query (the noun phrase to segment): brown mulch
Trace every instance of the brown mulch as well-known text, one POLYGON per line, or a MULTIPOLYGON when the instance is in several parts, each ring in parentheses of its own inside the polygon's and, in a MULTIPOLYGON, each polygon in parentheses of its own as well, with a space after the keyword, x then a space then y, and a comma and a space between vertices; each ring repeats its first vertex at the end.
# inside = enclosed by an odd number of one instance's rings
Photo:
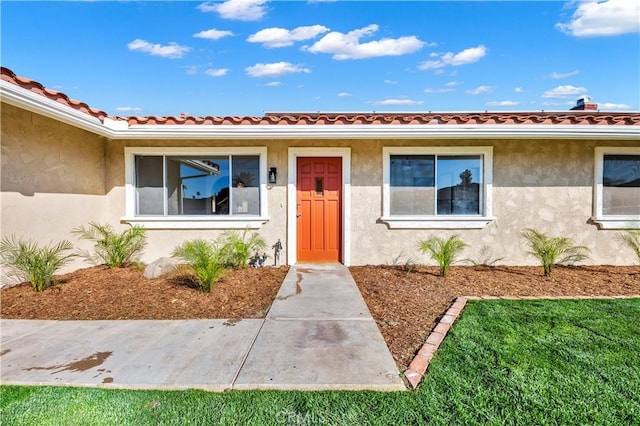
MULTIPOLYGON (((575 267, 556 267, 552 278, 545 278, 540 267, 452 267, 449 276, 441 278, 434 267, 415 267, 409 270, 402 266, 361 266, 349 268, 399 367, 403 370, 409 363, 439 319, 457 296, 611 296, 640 294, 640 267, 585 266, 575 267)), ((229 270, 208 295, 186 285, 184 280, 173 278, 145 279, 141 270, 135 268, 113 269, 100 266, 80 270, 58 277, 59 284, 38 294, 27 283, 0 290, 0 315, 4 318, 72 320, 264 318, 287 272, 288 267, 229 270)))
POLYGON ((134 267, 108 269, 104 265, 80 270, 58 277, 59 284, 40 293, 34 292, 29 284, 22 284, 1 290, 1 314, 2 318, 73 320, 173 319, 256 318, 264 318, 282 283, 287 272, 288 267, 270 268, 247 268, 227 271, 210 293, 204 293, 188 285, 186 280, 176 277, 148 280, 143 275, 143 271, 134 267))

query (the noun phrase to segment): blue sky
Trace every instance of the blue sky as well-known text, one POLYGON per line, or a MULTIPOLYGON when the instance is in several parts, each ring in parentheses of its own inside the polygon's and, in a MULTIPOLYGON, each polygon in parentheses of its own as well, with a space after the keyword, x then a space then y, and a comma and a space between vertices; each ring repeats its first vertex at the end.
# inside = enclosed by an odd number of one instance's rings
POLYGON ((297 1, 231 0, 224 2, 104 2, 100 1, 50 2, 1 2, 2 66, 114 115, 261 115, 266 112, 437 111, 567 111, 579 97, 588 96, 604 111, 640 111, 640 2, 635 0, 583 1, 470 1, 297 1))

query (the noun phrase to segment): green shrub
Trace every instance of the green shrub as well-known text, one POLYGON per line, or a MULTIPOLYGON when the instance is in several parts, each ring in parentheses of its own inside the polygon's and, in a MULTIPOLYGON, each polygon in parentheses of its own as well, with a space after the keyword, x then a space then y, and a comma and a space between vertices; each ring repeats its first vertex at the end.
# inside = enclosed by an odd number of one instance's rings
POLYGON ((72 233, 82 239, 95 242, 94 249, 96 254, 85 256, 91 258, 96 258, 111 268, 128 266, 136 261, 137 256, 141 253, 146 244, 147 239, 145 228, 138 226, 134 226, 120 233, 116 232, 111 225, 90 222, 87 227, 82 226, 73 230, 72 233))
POLYGON ((213 286, 224 273, 224 267, 221 256, 221 252, 216 243, 207 241, 202 239, 197 239, 186 242, 174 249, 172 255, 186 262, 187 267, 199 289, 204 292, 210 292, 213 286))
POLYGON ((619 234, 618 235, 619 240, 625 244, 631 249, 635 252, 639 265, 640 263, 640 230, 628 230, 619 234))
POLYGON ((236 231, 228 231, 223 234, 218 241, 220 247, 222 262, 226 267, 235 268, 245 267, 247 264, 251 255, 261 250, 265 250, 267 247, 266 241, 256 232, 248 233, 248 230, 245 229, 242 234, 236 231))
POLYGON ((418 247, 421 252, 426 253, 435 261, 436 261, 440 268, 440 275, 444 277, 448 274, 449 268, 456 260, 456 258, 467 245, 467 244, 462 241, 457 234, 455 234, 446 239, 438 237, 432 236, 426 240, 419 241, 418 247))
POLYGON ((7 267, 8 272, 16 276, 22 281, 30 282, 35 291, 39 292, 50 286, 54 283, 54 276, 55 272, 70 261, 74 254, 65 252, 73 249, 72 244, 68 241, 64 240, 54 245, 53 243, 41 248, 35 241, 9 236, 11 237, 4 237, 0 243, 0 256, 2 265, 7 267))
POLYGON ((573 240, 567 237, 550 237, 535 229, 529 228, 521 232, 521 236, 526 239, 531 251, 528 253, 539 259, 543 267, 545 276, 550 277, 552 273, 553 265, 579 262, 589 258, 588 253, 591 251, 585 246, 575 246, 573 240))

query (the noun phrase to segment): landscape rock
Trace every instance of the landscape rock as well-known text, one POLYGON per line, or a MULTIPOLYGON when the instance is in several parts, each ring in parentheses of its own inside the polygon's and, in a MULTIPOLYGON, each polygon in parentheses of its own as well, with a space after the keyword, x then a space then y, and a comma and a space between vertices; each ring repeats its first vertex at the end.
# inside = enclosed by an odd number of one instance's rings
POLYGON ((144 277, 148 279, 153 279, 158 278, 174 271, 180 263, 179 261, 173 258, 167 257, 161 257, 150 264, 146 267, 144 273, 144 277))

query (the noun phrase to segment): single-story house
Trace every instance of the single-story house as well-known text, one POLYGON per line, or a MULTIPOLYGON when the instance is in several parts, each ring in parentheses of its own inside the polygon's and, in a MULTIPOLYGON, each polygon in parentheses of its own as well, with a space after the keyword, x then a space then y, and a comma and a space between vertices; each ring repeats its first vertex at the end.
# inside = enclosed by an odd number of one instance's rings
POLYGON ((2 236, 16 234, 46 242, 72 238, 70 230, 91 221, 122 227, 138 224, 148 229, 149 242, 142 260, 148 262, 169 254, 181 242, 198 237, 215 238, 227 229, 257 230, 270 245, 282 242, 281 263, 340 262, 346 265, 383 264, 410 260, 427 261, 417 250, 417 241, 430 235, 459 234, 469 246, 465 255, 472 256, 485 245, 505 264, 533 264, 519 233, 530 226, 553 235, 567 236, 592 249, 591 263, 621 265, 634 263, 634 255, 615 238, 621 229, 640 229, 640 112, 600 112, 587 99, 567 112, 387 113, 269 113, 259 117, 168 116, 114 117, 2 67, 1 74, 1 128, 2 144, 1 201, 2 236))

